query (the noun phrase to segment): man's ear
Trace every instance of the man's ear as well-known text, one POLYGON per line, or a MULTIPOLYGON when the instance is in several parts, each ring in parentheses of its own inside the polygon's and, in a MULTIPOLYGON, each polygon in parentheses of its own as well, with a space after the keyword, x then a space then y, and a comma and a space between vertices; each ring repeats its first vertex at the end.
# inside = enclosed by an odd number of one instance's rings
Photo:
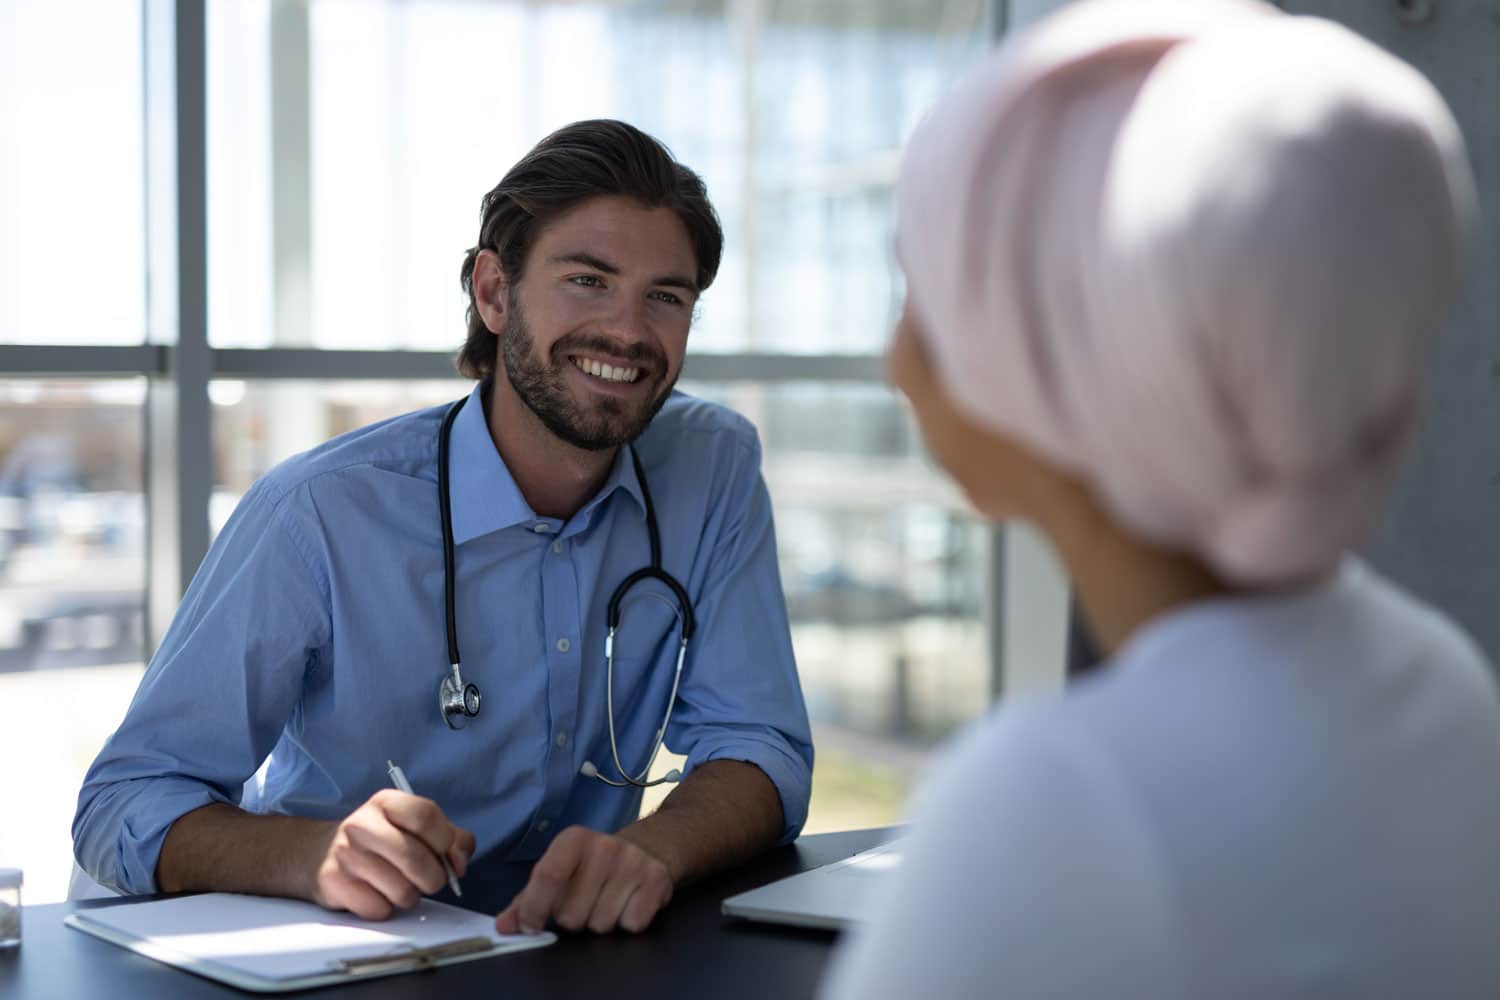
POLYGON ((471 278, 476 308, 487 329, 493 334, 499 335, 504 330, 508 297, 508 285, 497 253, 489 248, 480 251, 476 258, 471 278))

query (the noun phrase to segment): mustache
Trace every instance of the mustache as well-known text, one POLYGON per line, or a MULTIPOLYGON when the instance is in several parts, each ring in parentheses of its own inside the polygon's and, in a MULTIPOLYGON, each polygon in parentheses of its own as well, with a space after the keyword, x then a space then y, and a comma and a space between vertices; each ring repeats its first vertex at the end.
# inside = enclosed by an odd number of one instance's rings
POLYGON ((575 334, 563 337, 553 345, 551 353, 555 362, 570 353, 600 353, 633 363, 640 367, 650 368, 658 374, 666 373, 668 365, 664 352, 650 344, 639 342, 628 344, 618 342, 604 336, 595 334, 575 334))

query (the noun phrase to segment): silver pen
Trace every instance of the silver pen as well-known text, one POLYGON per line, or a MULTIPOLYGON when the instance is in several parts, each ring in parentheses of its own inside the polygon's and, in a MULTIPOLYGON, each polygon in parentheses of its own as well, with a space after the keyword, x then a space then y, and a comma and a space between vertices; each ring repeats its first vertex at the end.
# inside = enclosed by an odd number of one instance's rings
MULTIPOLYGON (((399 765, 388 759, 388 771, 391 781, 398 790, 407 794, 416 794, 399 765)), ((461 897, 462 893, 455 873, 446 855, 440 855, 440 859, 444 868, 449 885, 455 896, 461 897)))

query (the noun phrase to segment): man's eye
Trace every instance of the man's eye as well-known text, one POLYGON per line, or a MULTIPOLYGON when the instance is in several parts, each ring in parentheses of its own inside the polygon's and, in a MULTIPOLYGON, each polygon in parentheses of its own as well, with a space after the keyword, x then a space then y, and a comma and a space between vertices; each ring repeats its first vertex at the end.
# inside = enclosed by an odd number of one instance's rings
POLYGON ((585 287, 602 287, 602 282, 596 275, 577 275, 568 279, 575 284, 585 287))
POLYGON ((656 291, 651 294, 659 301, 669 304, 681 304, 682 300, 676 295, 672 293, 664 291, 656 291))

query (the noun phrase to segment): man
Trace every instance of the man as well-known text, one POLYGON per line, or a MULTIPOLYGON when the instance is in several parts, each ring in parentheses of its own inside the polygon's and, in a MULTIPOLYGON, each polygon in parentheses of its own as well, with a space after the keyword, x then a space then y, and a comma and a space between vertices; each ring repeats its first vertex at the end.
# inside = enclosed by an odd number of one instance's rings
POLYGON ((813 757, 777 572, 770 509, 753 428, 729 411, 673 392, 697 299, 717 273, 723 236, 700 179, 650 137, 618 121, 569 125, 541 142, 483 199, 481 232, 461 271, 471 305, 460 369, 480 382, 443 431, 449 406, 416 412, 346 434, 279 466, 251 488, 200 568, 122 724, 86 776, 73 829, 82 868, 125 892, 215 890, 296 896, 377 920, 445 885, 444 860, 462 877, 472 855, 538 860, 529 884, 496 919, 502 933, 540 929, 550 919, 566 929, 643 930, 679 884, 795 837, 805 818, 813 757), (686 776, 655 814, 638 820, 642 778, 670 703, 665 743, 687 755, 686 776), (451 672, 445 623, 444 511, 439 499, 439 436, 447 438, 456 645, 451 672), (652 522, 660 533, 660 570, 681 582, 682 594, 650 572, 621 598, 612 660, 605 660, 606 607, 620 582, 653 562, 652 522), (457 672, 484 691, 476 714, 439 710, 439 683, 457 672), (399 762, 422 797, 388 788, 387 760, 399 762), (678 649, 692 631, 678 686, 678 649))

